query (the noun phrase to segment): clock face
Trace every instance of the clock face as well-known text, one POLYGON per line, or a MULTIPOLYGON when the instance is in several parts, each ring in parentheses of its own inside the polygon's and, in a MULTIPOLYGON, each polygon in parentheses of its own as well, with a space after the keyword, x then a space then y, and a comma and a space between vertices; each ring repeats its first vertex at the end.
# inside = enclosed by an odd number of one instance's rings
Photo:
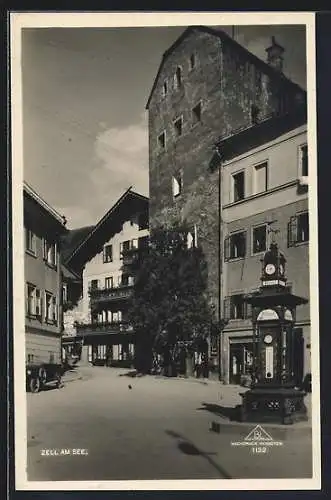
POLYGON ((265 270, 266 274, 270 275, 274 274, 275 270, 276 270, 274 265, 272 264, 267 264, 265 268, 265 270))
POLYGON ((272 335, 269 334, 264 337, 264 341, 267 345, 268 344, 272 343, 273 339, 272 335))

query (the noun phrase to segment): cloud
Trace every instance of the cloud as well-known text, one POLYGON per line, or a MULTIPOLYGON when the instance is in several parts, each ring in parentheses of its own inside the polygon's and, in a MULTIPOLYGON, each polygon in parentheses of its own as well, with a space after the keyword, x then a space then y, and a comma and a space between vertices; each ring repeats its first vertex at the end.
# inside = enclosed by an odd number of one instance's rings
POLYGON ((122 193, 126 189, 131 186, 143 194, 148 194, 148 129, 146 115, 142 114, 138 123, 129 125, 124 127, 112 127, 105 130, 101 130, 97 136, 94 144, 95 160, 95 167, 90 172, 90 178, 97 196, 106 199, 113 198, 117 199, 122 193))

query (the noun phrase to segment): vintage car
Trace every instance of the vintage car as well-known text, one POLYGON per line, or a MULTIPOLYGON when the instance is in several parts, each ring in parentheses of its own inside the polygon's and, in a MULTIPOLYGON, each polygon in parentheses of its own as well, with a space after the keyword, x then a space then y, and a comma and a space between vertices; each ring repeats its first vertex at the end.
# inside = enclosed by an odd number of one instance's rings
POLYGON ((58 364, 49 364, 48 363, 35 365, 31 364, 26 365, 26 388, 28 392, 37 393, 41 390, 47 385, 53 383, 55 387, 60 388, 63 386, 62 377, 63 373, 63 369, 62 365, 58 364))

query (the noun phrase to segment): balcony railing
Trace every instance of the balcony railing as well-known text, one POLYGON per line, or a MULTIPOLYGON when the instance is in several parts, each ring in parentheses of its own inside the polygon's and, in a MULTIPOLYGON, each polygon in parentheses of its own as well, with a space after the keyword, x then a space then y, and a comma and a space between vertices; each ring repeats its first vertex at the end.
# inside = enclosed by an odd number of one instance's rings
POLYGON ((77 335, 91 334, 115 334, 123 332, 124 333, 132 332, 133 330, 132 326, 127 322, 120 321, 122 322, 106 322, 100 323, 96 322, 92 323, 76 323, 77 335))
POLYGON ((133 289, 133 285, 122 285, 118 287, 108 288, 91 288, 89 291, 91 302, 108 302, 128 299, 132 295, 133 289))

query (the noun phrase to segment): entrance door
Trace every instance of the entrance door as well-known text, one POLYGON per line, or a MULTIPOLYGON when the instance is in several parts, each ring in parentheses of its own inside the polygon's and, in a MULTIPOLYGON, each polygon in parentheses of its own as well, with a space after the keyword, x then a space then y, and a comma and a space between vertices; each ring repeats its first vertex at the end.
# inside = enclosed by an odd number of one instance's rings
POLYGON ((242 343, 230 343, 230 367, 229 380, 230 384, 240 385, 241 381, 241 378, 243 375, 250 376, 252 367, 253 359, 253 344, 248 342, 242 343))

